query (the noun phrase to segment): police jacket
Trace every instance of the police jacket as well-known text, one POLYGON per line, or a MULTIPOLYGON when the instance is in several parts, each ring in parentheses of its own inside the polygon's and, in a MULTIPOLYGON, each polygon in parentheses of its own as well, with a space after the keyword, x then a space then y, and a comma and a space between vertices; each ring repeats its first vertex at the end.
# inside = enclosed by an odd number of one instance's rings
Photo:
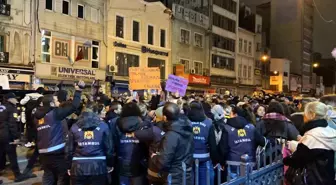
POLYGON ((241 156, 245 154, 248 154, 252 162, 256 160, 256 149, 258 145, 263 146, 265 145, 265 139, 258 133, 253 125, 253 124, 247 122, 245 118, 239 116, 234 118, 228 119, 227 125, 226 123, 225 128, 228 134, 228 142, 229 150, 227 158, 228 161, 239 161, 241 160, 241 156))
POLYGON ((18 130, 16 121, 18 116, 17 110, 15 106, 15 105, 12 104, 8 102, 7 101, 4 105, 0 105, 0 142, 10 142, 20 137, 20 134, 18 130))
POLYGON ((50 154, 60 154, 64 153, 65 142, 65 138, 68 130, 66 121, 65 120, 66 117, 75 112, 80 105, 81 92, 76 90, 72 104, 67 104, 64 106, 55 108, 46 106, 38 108, 35 114, 37 131, 37 140, 39 152, 41 155, 50 154))
POLYGON ((189 115, 188 113, 188 116, 191 122, 193 128, 194 146, 194 159, 198 159, 201 162, 209 161, 210 160, 209 139, 210 128, 212 127, 212 122, 213 121, 208 118, 202 113, 197 114, 193 114, 191 111, 189 115))
POLYGON ((68 168, 69 170, 71 166, 71 174, 75 176, 102 175, 107 173, 107 166, 112 168, 113 164, 113 144, 109 130, 108 125, 96 114, 92 112, 83 112, 79 118, 78 122, 73 125, 70 130, 67 138, 65 151, 68 168))
POLYGON ((118 119, 117 124, 117 136, 119 140, 115 142, 117 152, 118 160, 118 165, 120 169, 119 173, 123 176, 130 177, 134 177, 139 176, 145 174, 147 167, 145 163, 147 155, 147 149, 145 143, 141 143, 139 139, 135 136, 135 132, 144 126, 144 122, 142 121, 140 117, 132 116, 128 117, 122 117, 118 119))
POLYGON ((172 185, 183 185, 183 172, 182 163, 184 162, 186 165, 186 184, 192 184, 192 172, 194 147, 192 127, 190 121, 186 119, 180 119, 172 122, 164 123, 168 125, 167 126, 164 131, 166 132, 160 143, 157 155, 154 155, 151 159, 153 163, 157 168, 162 175, 172 174, 172 185))

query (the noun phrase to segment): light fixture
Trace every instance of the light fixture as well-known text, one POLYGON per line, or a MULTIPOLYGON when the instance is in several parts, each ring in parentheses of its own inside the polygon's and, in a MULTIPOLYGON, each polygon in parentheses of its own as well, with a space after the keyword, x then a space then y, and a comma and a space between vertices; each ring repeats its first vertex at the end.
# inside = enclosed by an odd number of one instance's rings
POLYGON ((264 55, 260 58, 264 61, 267 61, 269 57, 266 55, 264 55))
POLYGON ((318 68, 319 66, 319 64, 318 63, 314 63, 313 66, 314 68, 318 68))
POLYGON ((276 71, 272 72, 276 75, 278 74, 278 71, 276 71))

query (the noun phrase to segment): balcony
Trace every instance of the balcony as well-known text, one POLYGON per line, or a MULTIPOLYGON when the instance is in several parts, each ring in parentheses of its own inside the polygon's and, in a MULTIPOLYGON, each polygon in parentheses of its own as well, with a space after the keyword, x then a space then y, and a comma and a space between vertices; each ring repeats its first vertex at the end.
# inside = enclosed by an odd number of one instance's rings
POLYGON ((9 16, 10 16, 11 9, 11 5, 2 3, 0 1, 0 15, 9 16))
POLYGON ((8 64, 9 62, 9 53, 7 52, 0 52, 0 64, 8 64))

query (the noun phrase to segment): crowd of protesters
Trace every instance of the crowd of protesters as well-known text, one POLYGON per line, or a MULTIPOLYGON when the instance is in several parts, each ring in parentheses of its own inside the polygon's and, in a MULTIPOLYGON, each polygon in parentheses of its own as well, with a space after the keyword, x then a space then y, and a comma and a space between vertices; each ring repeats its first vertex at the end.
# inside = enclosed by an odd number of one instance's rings
POLYGON ((238 177, 237 169, 227 170, 227 161, 240 162, 243 155, 247 153, 249 162, 257 162, 257 147, 266 148, 274 141, 285 140, 285 146, 291 154, 283 159, 283 163, 289 167, 285 175, 287 184, 335 185, 336 119, 336 96, 326 96, 319 99, 295 99, 281 95, 271 95, 263 93, 258 96, 241 98, 227 93, 223 95, 201 95, 191 94, 181 98, 178 93, 156 92, 149 96, 134 92, 109 98, 100 91, 91 95, 82 92, 85 87, 84 81, 75 84, 75 92, 70 97, 67 91, 61 89, 54 93, 46 95, 43 88, 37 89, 36 93, 27 94, 19 103, 14 93, 6 94, 0 108, 0 164, 5 163, 4 153, 8 156, 16 183, 36 176, 32 170, 38 158, 44 172, 42 185, 110 185, 168 185, 168 175, 170 175, 172 185, 182 185, 185 180, 187 185, 193 185, 197 181, 202 185, 214 185, 218 171, 213 169, 221 168, 222 183, 226 181, 227 173, 232 178, 238 177), (17 163, 16 146, 21 143, 18 119, 25 124, 27 140, 25 147, 32 147, 34 151, 25 170, 21 173, 17 163), (195 172, 195 160, 198 164, 198 172, 195 172), (206 169, 210 163, 210 174, 206 169), (18 107, 24 107, 19 114, 18 107), (198 173, 197 180, 194 173, 198 173))

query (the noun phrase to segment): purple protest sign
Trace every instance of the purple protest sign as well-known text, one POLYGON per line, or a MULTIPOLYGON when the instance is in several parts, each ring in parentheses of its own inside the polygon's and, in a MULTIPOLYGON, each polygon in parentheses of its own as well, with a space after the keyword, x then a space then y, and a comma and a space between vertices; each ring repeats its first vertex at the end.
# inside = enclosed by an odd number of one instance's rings
POLYGON ((186 90, 188 85, 188 80, 184 78, 169 74, 171 75, 168 76, 168 80, 167 80, 165 89, 166 91, 175 93, 178 92, 180 96, 184 96, 186 94, 186 90))

